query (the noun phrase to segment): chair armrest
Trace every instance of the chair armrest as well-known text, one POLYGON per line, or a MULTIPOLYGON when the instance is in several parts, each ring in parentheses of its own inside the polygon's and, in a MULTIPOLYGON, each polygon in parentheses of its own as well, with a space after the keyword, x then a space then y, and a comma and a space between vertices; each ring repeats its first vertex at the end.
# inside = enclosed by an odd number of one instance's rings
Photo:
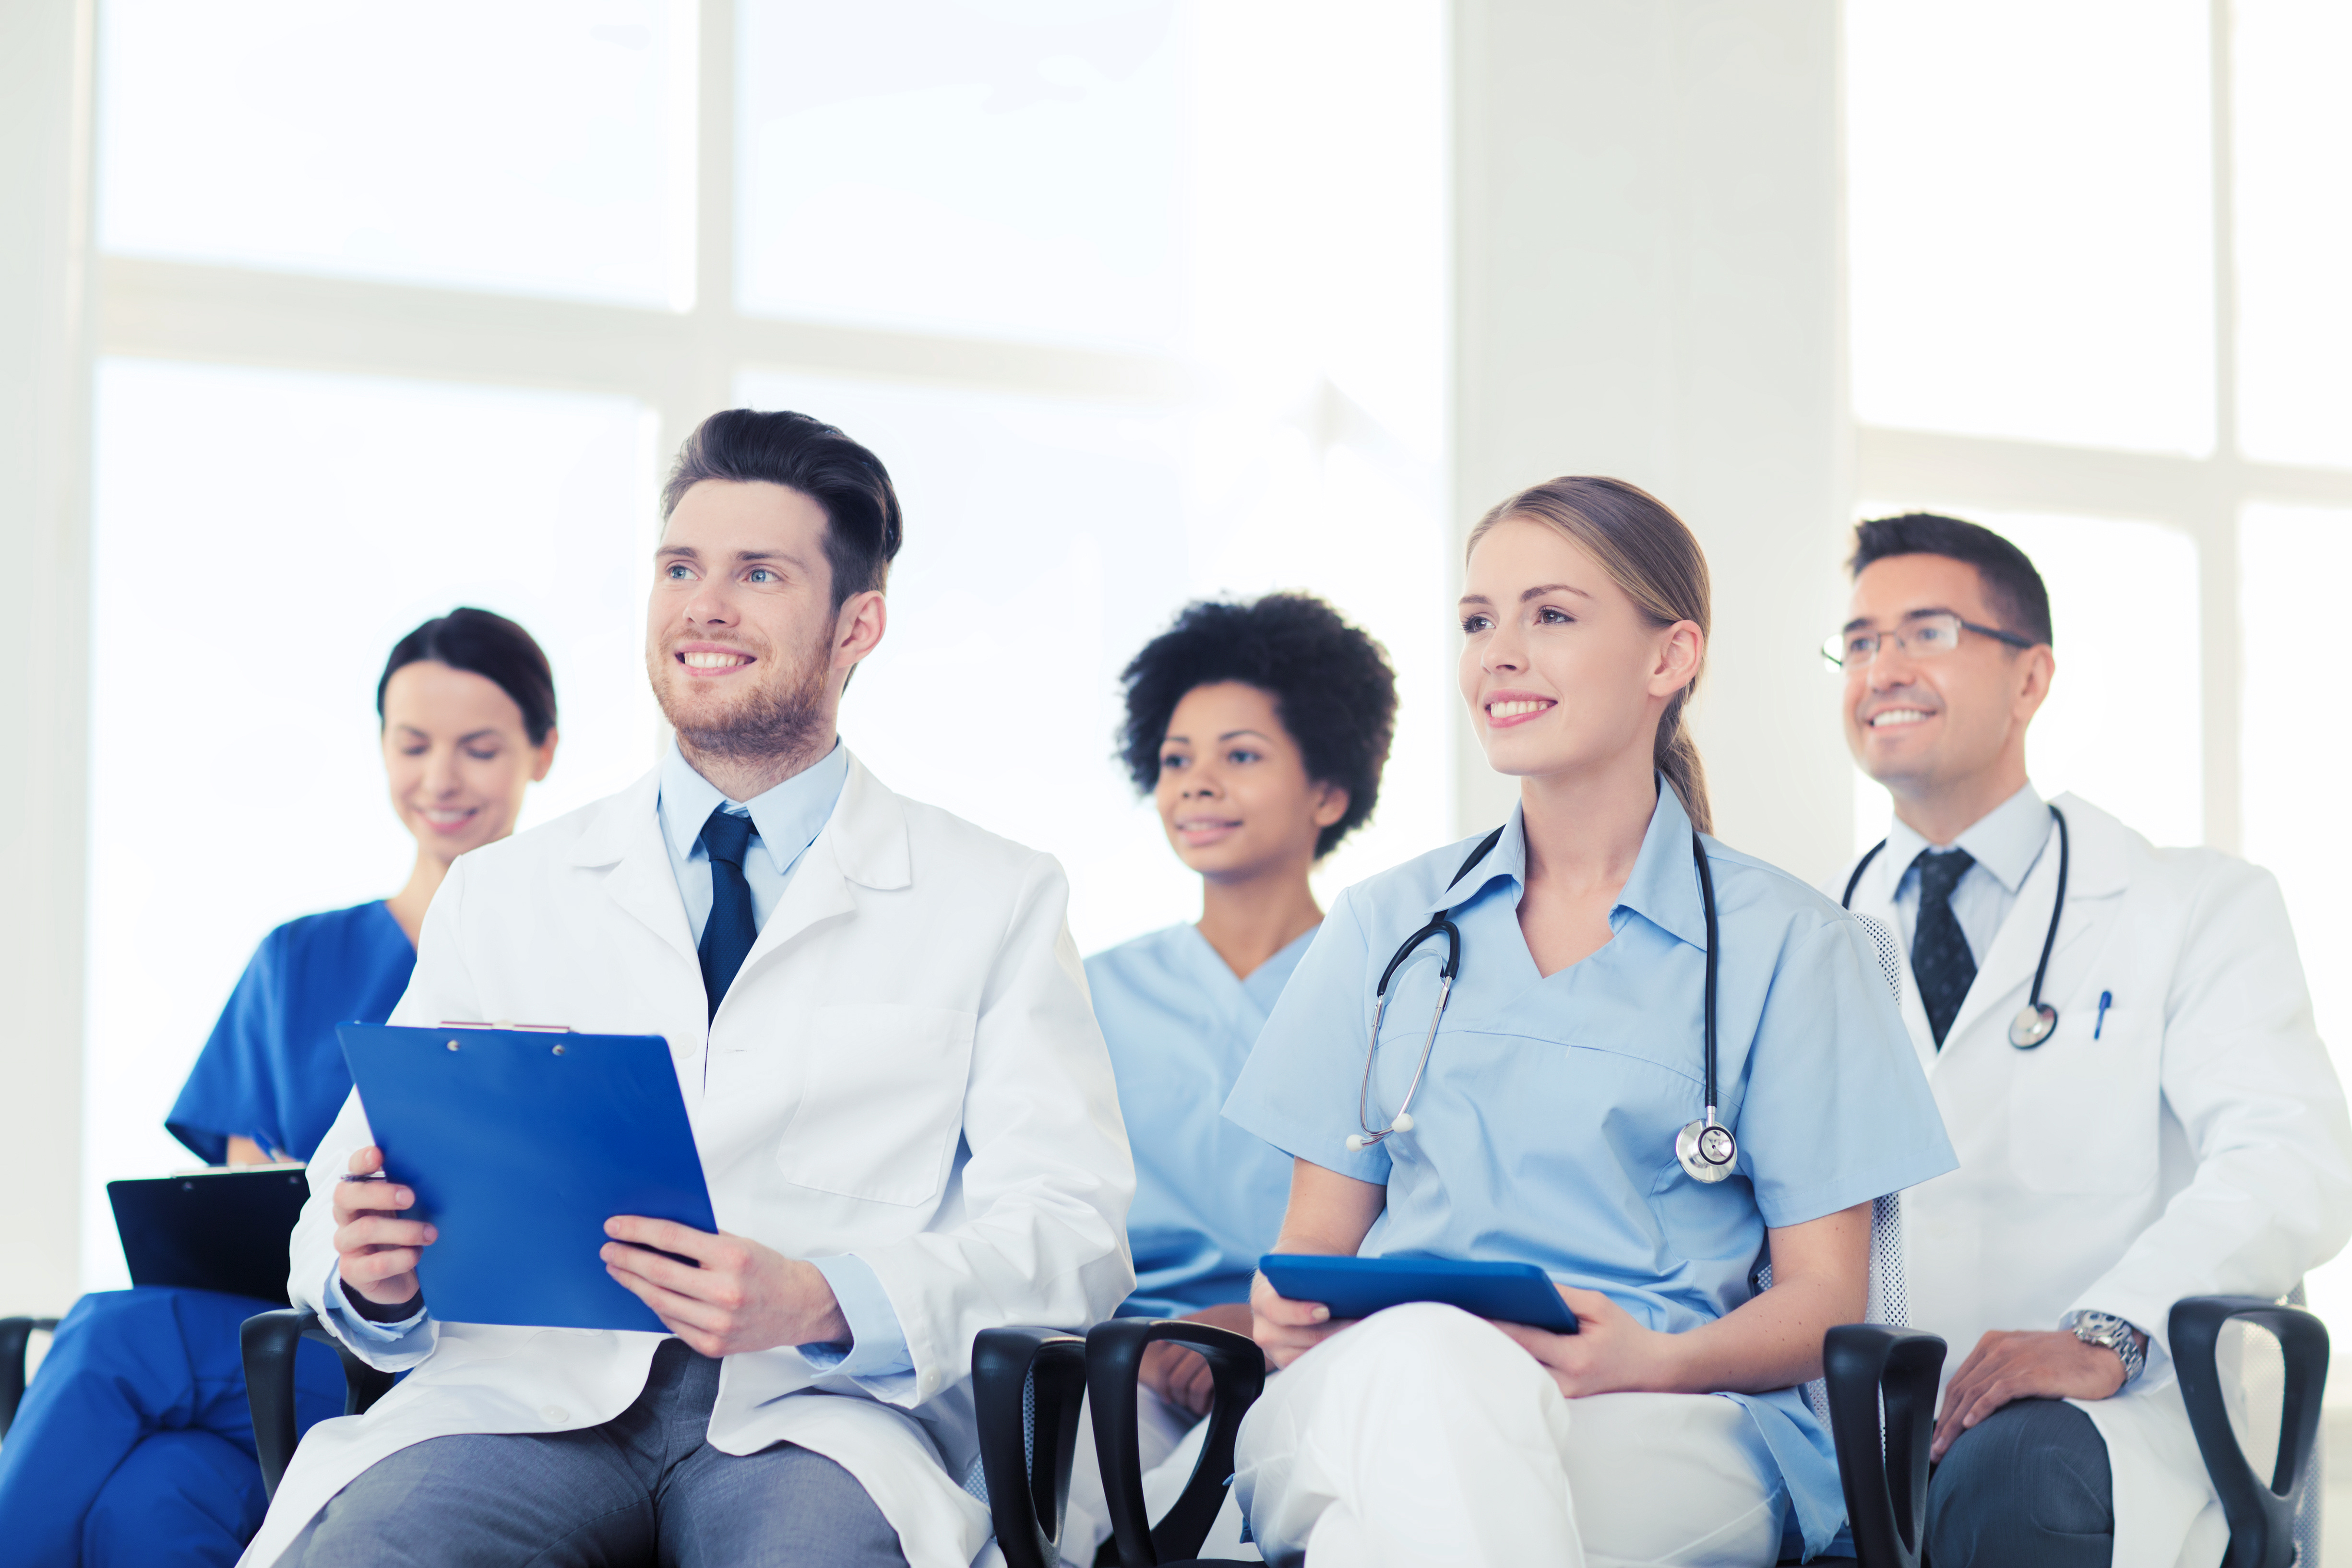
POLYGON ((1876 1324, 1845 1324, 1830 1329, 1824 1340, 1824 1369, 1837 1460, 1857 1562, 1864 1568, 1920 1568, 1934 1410, 1946 1342, 1934 1334, 1876 1324))
POLYGON ((1087 1335, 1087 1378, 1097 1449, 1118 1558, 1126 1568, 1152 1568, 1160 1563, 1194 1558, 1215 1520, 1233 1473, 1235 1439, 1243 1416, 1263 1391, 1265 1375, 1264 1353, 1254 1340, 1197 1321, 1129 1318, 1098 1322, 1087 1335), (1144 1494, 1139 1437, 1139 1377, 1145 1348, 1156 1340, 1180 1343, 1205 1356, 1212 1371, 1213 1395, 1208 1430, 1199 1459, 1182 1491, 1156 1528, 1150 1523, 1144 1494))
POLYGON ((2183 1298, 2169 1313, 2169 1348, 2195 1437, 2231 1531, 2224 1568, 2284 1568, 2294 1559, 2294 1516, 2300 1483, 2315 1449, 2329 1353, 2329 1339, 2323 1322, 2308 1311, 2258 1297, 2209 1296, 2183 1298), (2249 1467, 2230 1422, 2218 1362, 2219 1338, 2224 1325, 2233 1319, 2246 1319, 2273 1333, 2280 1343, 2284 1367, 2284 1398, 2276 1464, 2267 1485, 2249 1467))
POLYGON ((34 1333, 55 1331, 58 1319, 20 1316, 0 1319, 0 1437, 4 1436, 12 1424, 26 1386, 26 1364, 30 1337, 34 1333))
POLYGON ((983 1330, 975 1337, 972 1359, 973 1398, 980 1454, 994 1532, 1008 1568, 1055 1568, 1086 1385, 1086 1340, 1066 1331, 1017 1325, 983 1330))
POLYGON ((297 1347, 306 1330, 316 1326, 316 1319, 309 1310, 289 1308, 266 1312, 245 1320, 240 1330, 240 1344, 257 1453, 267 1492, 272 1499, 298 1443, 294 1364, 297 1347))
POLYGON ((335 1350, 344 1374, 346 1392, 343 1415, 363 1415, 396 1382, 396 1375, 369 1365, 322 1327, 310 1310, 289 1308, 264 1312, 246 1320, 240 1330, 240 1345, 257 1451, 268 1494, 273 1497, 299 1440, 295 1365, 298 1345, 305 1337, 329 1345, 335 1350))

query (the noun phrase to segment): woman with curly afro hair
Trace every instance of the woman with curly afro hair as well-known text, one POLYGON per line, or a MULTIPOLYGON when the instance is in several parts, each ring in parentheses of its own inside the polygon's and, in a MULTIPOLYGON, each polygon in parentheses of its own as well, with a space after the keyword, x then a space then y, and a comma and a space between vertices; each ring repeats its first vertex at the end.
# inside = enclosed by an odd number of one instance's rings
MULTIPOLYGON (((1111 1055, 1139 1179, 1128 1226, 1139 1284, 1123 1312, 1199 1319, 1248 1333, 1251 1275, 1281 1226, 1292 1162, 1219 1113, 1257 1033, 1323 917, 1308 883, 1311 867, 1373 813, 1397 708, 1393 674, 1381 646, 1318 598, 1278 592, 1247 602, 1194 602, 1124 671, 1126 710, 1119 753, 1139 790, 1152 795, 1174 853, 1202 880, 1202 915, 1093 956, 1085 967, 1111 1055)), ((1208 1406, 1206 1364, 1192 1352, 1154 1344, 1144 1361, 1142 1452, 1147 1468, 1166 1458, 1208 1406)), ((1091 1475, 1074 1489, 1068 1549, 1081 1562, 1108 1531, 1091 1475)))

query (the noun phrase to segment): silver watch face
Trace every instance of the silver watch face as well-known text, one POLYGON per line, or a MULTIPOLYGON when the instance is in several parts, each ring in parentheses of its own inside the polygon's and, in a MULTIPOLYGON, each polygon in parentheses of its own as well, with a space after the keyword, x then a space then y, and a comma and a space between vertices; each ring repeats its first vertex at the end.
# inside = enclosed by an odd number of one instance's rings
POLYGON ((2144 1354, 2136 1340, 2134 1326, 2125 1320, 2107 1313, 2084 1312, 2075 1314, 2070 1329, 2082 1342, 2113 1351, 2123 1364, 2126 1382, 2129 1383, 2137 1377, 2144 1365, 2144 1354))

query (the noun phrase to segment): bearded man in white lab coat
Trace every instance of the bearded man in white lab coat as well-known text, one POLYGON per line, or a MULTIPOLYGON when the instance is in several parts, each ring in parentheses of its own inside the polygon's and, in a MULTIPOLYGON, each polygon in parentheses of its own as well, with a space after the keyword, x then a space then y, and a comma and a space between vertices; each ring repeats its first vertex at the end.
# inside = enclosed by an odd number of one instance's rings
MULTIPOLYGON (((457 862, 425 921, 416 973, 393 1022, 507 1019, 669 1040, 721 1233, 626 1216, 609 1223, 605 1266, 656 1312, 671 1334, 492 1327, 436 1321, 415 1270, 435 1228, 404 1217, 409 1188, 336 1180, 382 1165, 355 1098, 313 1157, 313 1197, 293 1238, 289 1293, 367 1362, 410 1375, 366 1416, 321 1423, 300 1444, 247 1564, 664 1564, 964 1568, 988 1545, 987 1511, 959 1485, 974 1469, 968 1356, 977 1330, 1017 1321, 1080 1325, 1106 1316, 1133 1284, 1123 1225, 1134 1179, 1108 1064, 1066 921, 1066 883, 1053 861, 890 792, 836 742, 835 717, 848 677, 885 632, 884 576, 900 541, 900 508, 881 462, 837 430, 797 413, 714 414, 688 441, 665 491, 646 649, 654 689, 677 737, 656 770, 622 793, 457 862)), ((590 567, 555 550, 550 572, 590 567)))
POLYGON ((1901 1007, 1962 1165, 1905 1196, 1911 1322, 1946 1337, 1951 1352, 1934 1437, 1927 1552, 1937 1568, 2210 1568, 2228 1536, 2189 1426, 2166 1342, 2171 1303, 2201 1293, 2282 1297, 2352 1233, 2352 1143, 2343 1094, 2318 1036, 2282 896, 2270 874, 2215 850, 2158 849, 2109 814, 2069 794, 2045 803, 2026 777, 2025 735, 2055 675, 2048 594, 2029 559, 2000 535, 1956 519, 1916 513, 1858 528, 1849 622, 1826 650, 1844 665, 1844 722, 1854 758, 1895 800, 1887 839, 1828 889, 1898 932, 1911 963, 1901 1007), (2037 996, 2055 1020, 2029 1011, 2054 914, 2056 928, 2037 996))

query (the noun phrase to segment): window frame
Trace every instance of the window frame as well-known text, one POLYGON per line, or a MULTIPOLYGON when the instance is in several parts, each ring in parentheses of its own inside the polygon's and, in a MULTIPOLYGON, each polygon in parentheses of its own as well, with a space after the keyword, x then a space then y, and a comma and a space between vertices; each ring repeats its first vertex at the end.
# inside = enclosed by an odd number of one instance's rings
POLYGON ((2244 835, 2239 531, 2243 509, 2256 500, 2352 508, 2352 469, 2252 461, 2239 451, 2234 110, 2233 7, 2230 0, 2209 0, 2211 125, 2216 421, 2211 455, 2195 458, 1890 428, 1854 422, 1854 491, 1858 497, 1916 497, 1956 508, 2101 516, 2152 521, 2186 532, 2198 548, 2201 660, 2203 832, 2206 844, 2238 853, 2244 835))

